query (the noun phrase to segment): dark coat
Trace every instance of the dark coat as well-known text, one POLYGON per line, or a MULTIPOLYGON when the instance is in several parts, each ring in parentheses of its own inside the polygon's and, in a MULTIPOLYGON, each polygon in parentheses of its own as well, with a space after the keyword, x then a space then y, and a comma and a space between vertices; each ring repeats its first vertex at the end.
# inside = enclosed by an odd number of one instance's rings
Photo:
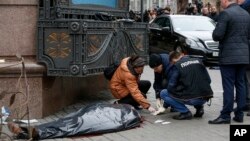
POLYGON ((167 89, 168 89, 170 95, 174 98, 180 99, 183 100, 187 100, 197 98, 203 98, 208 99, 212 97, 213 97, 213 92, 210 85, 211 81, 210 77, 205 66, 203 64, 201 60, 196 58, 191 58, 187 56, 184 56, 173 66, 170 72, 170 77, 167 89))
POLYGON ((219 62, 221 65, 238 64, 249 64, 249 50, 250 28, 250 17, 248 13, 238 5, 234 3, 230 5, 220 13, 216 27, 214 31, 213 32, 213 38, 215 41, 219 41, 219 62))
POLYGON ((160 96, 158 95, 159 93, 162 89, 166 89, 167 87, 167 82, 164 81, 167 81, 168 73, 171 66, 172 66, 169 61, 169 55, 167 54, 160 54, 162 61, 163 68, 162 73, 156 73, 155 71, 154 75, 155 73, 155 80, 153 86, 153 87, 155 91, 157 96, 160 96))

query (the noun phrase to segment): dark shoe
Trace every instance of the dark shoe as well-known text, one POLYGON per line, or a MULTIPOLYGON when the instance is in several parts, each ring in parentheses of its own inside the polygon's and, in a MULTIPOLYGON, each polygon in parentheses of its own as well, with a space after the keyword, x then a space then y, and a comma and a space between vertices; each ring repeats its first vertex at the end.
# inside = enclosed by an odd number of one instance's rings
POLYGON ((230 124, 231 122, 231 120, 229 119, 224 119, 220 117, 217 118, 213 120, 208 121, 209 124, 230 124))
POLYGON ((236 122, 242 123, 243 121, 243 116, 242 118, 236 117, 235 117, 232 119, 236 122))
POLYGON ((180 114, 173 117, 173 119, 180 120, 188 120, 192 119, 192 113, 190 111, 185 113, 180 113, 180 114))
POLYGON ((195 107, 196 109, 196 114, 195 112, 194 117, 202 117, 204 113, 204 107, 202 106, 198 106, 200 107, 195 107))
POLYGON ((247 114, 247 116, 250 116, 250 110, 247 114))

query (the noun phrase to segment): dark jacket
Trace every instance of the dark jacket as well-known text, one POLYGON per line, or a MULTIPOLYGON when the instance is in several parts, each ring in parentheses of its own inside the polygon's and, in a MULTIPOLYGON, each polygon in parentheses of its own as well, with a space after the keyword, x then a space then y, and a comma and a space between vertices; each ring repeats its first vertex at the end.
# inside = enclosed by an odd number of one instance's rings
POLYGON ((218 19, 218 15, 215 11, 215 13, 212 13, 208 16, 215 21, 216 23, 218 19))
POLYGON ((245 0, 240 6, 247 11, 248 11, 249 14, 250 12, 250 0, 245 0))
POLYGON ((219 62, 221 65, 236 64, 249 64, 249 48, 250 30, 250 18, 248 13, 238 5, 234 3, 230 5, 220 13, 216 26, 215 30, 213 32, 213 38, 215 41, 219 41, 219 62))
POLYGON ((173 66, 170 72, 170 77, 168 85, 168 90, 170 95, 174 98, 180 99, 183 100, 187 100, 195 98, 205 98, 207 99, 212 97, 213 96, 213 92, 210 85, 211 81, 210 77, 205 66, 203 64, 201 60, 196 58, 189 58, 188 56, 184 56, 173 66))
POLYGON ((160 54, 162 61, 163 68, 162 73, 154 73, 155 77, 155 78, 154 82, 153 87, 156 93, 156 98, 159 98, 159 94, 162 89, 166 89, 167 87, 167 80, 168 72, 171 66, 172 66, 169 61, 169 55, 167 54, 160 54))

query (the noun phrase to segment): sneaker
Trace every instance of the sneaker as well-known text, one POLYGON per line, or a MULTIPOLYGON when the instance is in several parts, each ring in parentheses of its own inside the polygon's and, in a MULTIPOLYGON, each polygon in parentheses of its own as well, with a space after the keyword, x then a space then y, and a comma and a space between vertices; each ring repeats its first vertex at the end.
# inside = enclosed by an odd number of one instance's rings
POLYGON ((195 112, 194 117, 202 117, 204 113, 204 107, 202 106, 195 106, 196 110, 196 114, 195 112))
POLYGON ((180 114, 173 117, 173 119, 180 120, 188 120, 192 119, 192 113, 189 111, 185 113, 180 113, 180 114))

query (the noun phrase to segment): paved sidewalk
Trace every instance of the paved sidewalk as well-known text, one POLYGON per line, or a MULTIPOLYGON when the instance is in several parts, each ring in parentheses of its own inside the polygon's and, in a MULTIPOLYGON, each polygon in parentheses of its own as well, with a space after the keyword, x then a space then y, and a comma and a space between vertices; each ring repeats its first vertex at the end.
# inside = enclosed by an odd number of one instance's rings
MULTIPOLYGON (((44 141, 167 141, 220 141, 229 141, 229 124, 219 125, 212 125, 208 124, 208 120, 212 119, 217 118, 222 107, 222 91, 220 75, 219 70, 209 70, 209 73, 212 79, 212 88, 214 92, 214 96, 211 106, 205 105, 205 113, 203 118, 193 118, 192 120, 188 120, 180 121, 172 119, 172 116, 179 113, 170 113, 169 109, 163 114, 156 116, 151 115, 147 110, 140 111, 141 115, 146 119, 141 125, 141 127, 129 130, 114 133, 110 133, 96 136, 85 136, 69 138, 64 138, 49 140, 44 141), (170 122, 165 124, 161 123, 154 123, 158 120, 164 120, 164 122, 170 122)), ((108 91, 104 91, 96 95, 86 95, 86 100, 71 106, 67 107, 61 111, 43 119, 39 119, 39 123, 43 123, 55 120, 77 110, 83 106, 93 102, 113 102, 114 100, 111 95, 108 91)), ((144 72, 142 79, 146 79, 151 81, 153 83, 154 76, 153 74, 153 70, 146 66, 144 72)), ((152 104, 155 104, 155 97, 153 88, 151 87, 148 94, 148 98, 152 104)), ((246 124, 250 125, 250 117, 245 115, 244 123, 241 124, 246 124)), ((195 109, 192 107, 189 107, 194 114, 195 109)), ((232 124, 239 124, 232 121, 231 125, 232 124)))

